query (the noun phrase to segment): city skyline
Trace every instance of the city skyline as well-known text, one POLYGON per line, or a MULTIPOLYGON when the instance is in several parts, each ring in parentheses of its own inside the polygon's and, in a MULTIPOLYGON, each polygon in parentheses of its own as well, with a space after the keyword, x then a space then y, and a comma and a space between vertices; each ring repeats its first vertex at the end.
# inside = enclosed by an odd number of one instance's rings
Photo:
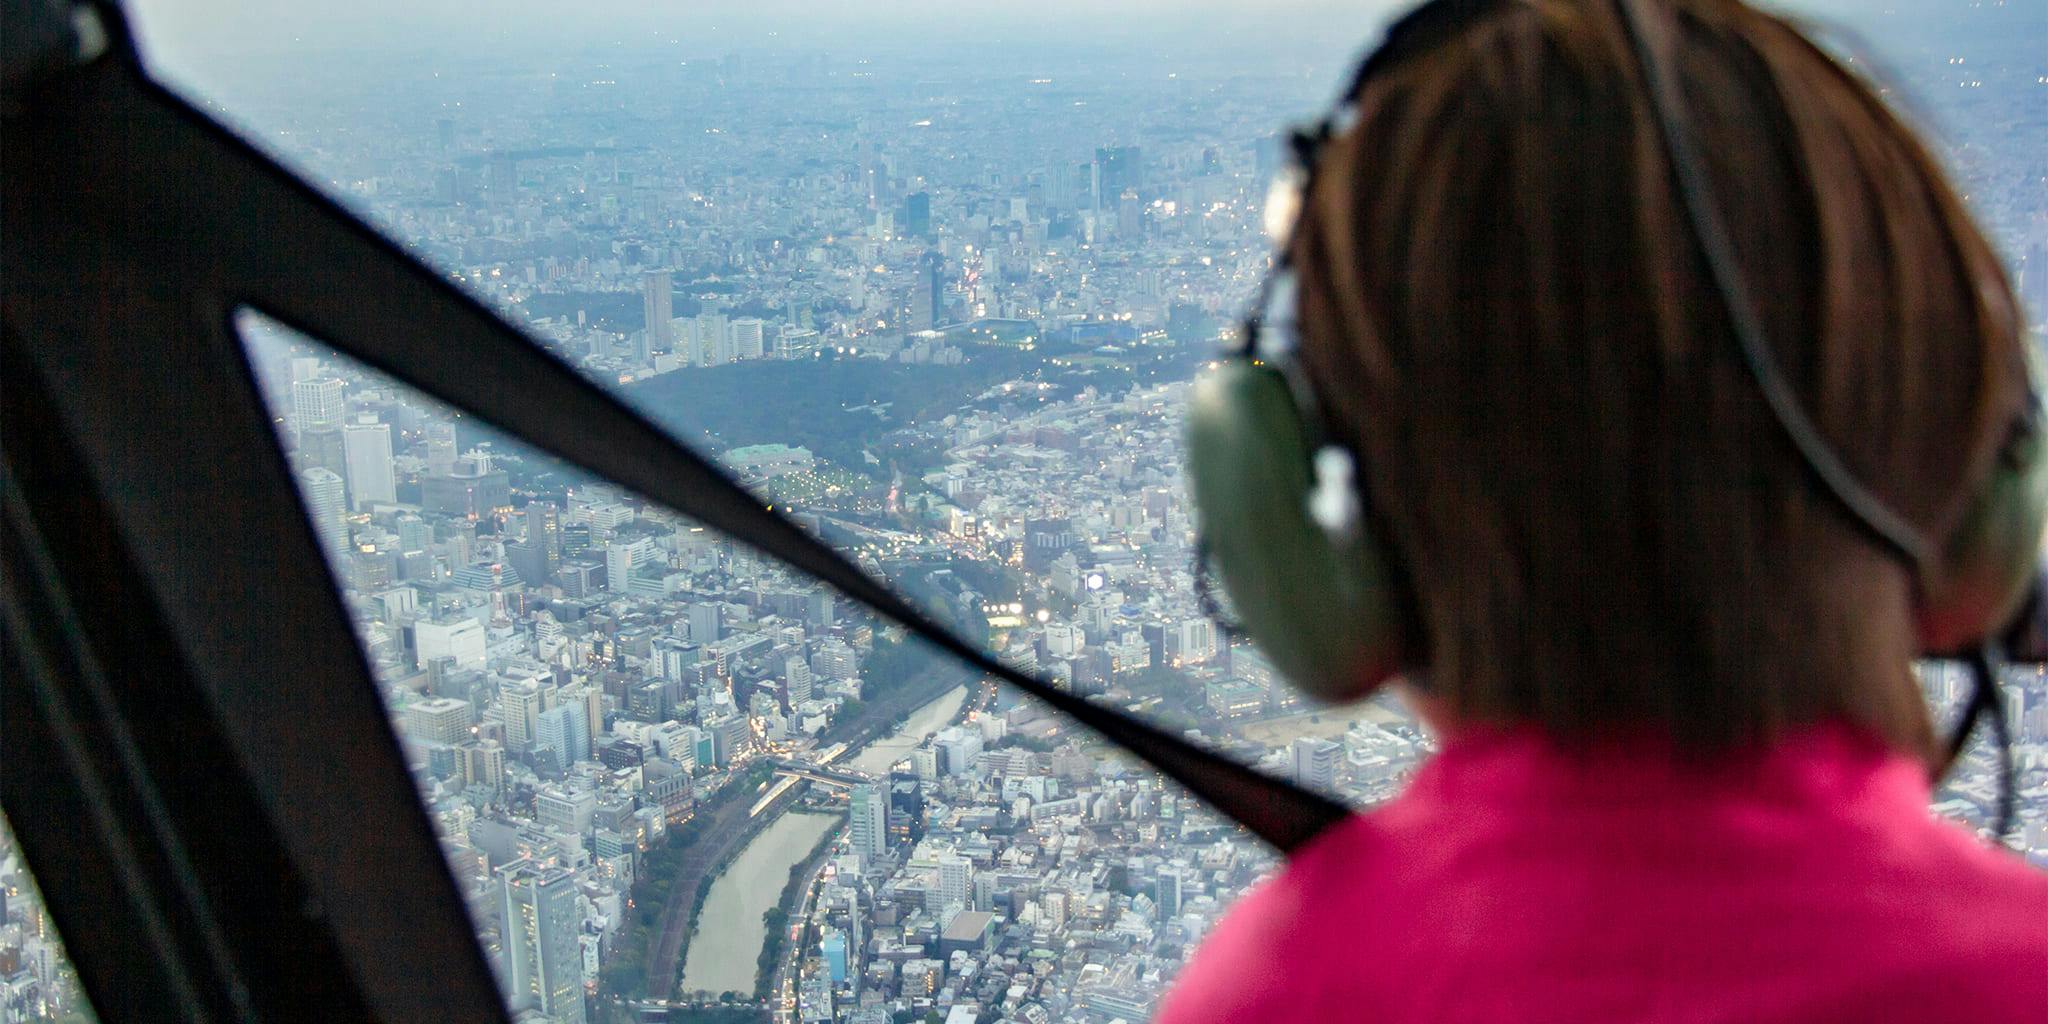
MULTIPOLYGON (((335 28, 334 44, 476 19, 468 5, 351 5, 229 29, 227 7, 141 7, 143 36, 178 83, 473 293, 521 320, 547 349, 721 463, 758 495, 1011 665, 1149 718, 1231 757, 1364 808, 1395 794, 1435 741, 1391 695, 1336 709, 1306 705, 1258 651, 1210 622, 1192 584, 1195 516, 1183 482, 1180 409, 1269 260, 1262 208, 1287 121, 1312 111, 1390 5, 1341 5, 1302 2, 1303 24, 1248 36, 1240 62, 1213 28, 1252 20, 1151 2, 1076 29, 1081 4, 1051 4, 976 28, 934 5, 849 7, 786 47, 769 33, 796 5, 755 7, 754 22, 670 43, 647 35, 652 6, 620 4, 589 17, 634 38, 609 58, 582 28, 530 59, 549 20, 519 8, 446 60, 412 61, 401 38, 361 65, 309 60, 301 77, 275 74, 293 31, 335 28), (1113 45, 1162 21, 1200 57, 1113 45), (1288 50, 1309 23, 1331 26, 1306 54, 1288 50), (1004 41, 1067 34, 1067 50, 1004 41)), ((1249 835, 1086 732, 942 658, 818 583, 665 508, 555 461, 252 313, 239 326, 327 563, 279 571, 332 574, 509 1005, 561 1024, 626 1021, 636 1006, 703 1021, 1096 1024, 1144 1019, 1209 926, 1275 862, 1249 835)), ((2048 304, 2048 163, 2038 116, 2048 73, 2014 38, 1975 38, 1946 58, 1920 40, 1883 36, 1898 82, 1946 128, 1936 139, 2041 321, 2048 304)), ((2048 850, 2048 679, 2021 669, 2008 680, 2023 762, 2019 847, 2039 863, 2048 850)), ((39 907, 7 892, 0 947, 31 952, 0 981, 64 1009, 78 1006, 39 907)), ((1994 802, 1990 753, 1979 748, 1935 799, 1938 813, 1981 826, 1994 802)), ((1937 706, 1961 696, 1960 674, 1931 665, 1922 679, 1937 706)))

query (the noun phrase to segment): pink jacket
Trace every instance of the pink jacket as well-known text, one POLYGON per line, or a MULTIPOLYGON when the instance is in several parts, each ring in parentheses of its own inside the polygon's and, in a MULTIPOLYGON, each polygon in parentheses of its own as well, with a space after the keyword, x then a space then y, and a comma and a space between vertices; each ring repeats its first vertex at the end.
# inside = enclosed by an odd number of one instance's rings
POLYGON ((1824 727, 1762 753, 1708 770, 1677 765, 1648 746, 1569 756, 1529 729, 1460 736, 1421 769, 1403 796, 1322 836, 1233 907, 1201 944, 1163 1003, 1157 1022, 1662 1022, 1670 1024, 2048 1021, 2048 875, 1930 815, 1925 769, 1848 727, 1824 727))

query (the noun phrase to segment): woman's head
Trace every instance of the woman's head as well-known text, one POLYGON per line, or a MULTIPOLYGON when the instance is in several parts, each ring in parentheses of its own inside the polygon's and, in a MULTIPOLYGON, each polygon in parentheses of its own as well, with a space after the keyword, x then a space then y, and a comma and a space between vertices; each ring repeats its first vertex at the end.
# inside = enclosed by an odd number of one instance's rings
MULTIPOLYGON (((1929 748, 1930 725, 1909 667, 1915 649, 1910 568, 1870 542, 1810 479, 1748 374, 1682 216, 1639 73, 1610 0, 1525 0, 1504 4, 1428 55, 1373 79, 1358 98, 1359 120, 1325 149, 1294 240, 1304 361, 1339 435, 1361 451, 1374 524, 1413 579, 1435 700, 1462 721, 1535 721, 1565 740, 1651 728, 1702 754, 1766 740, 1796 723, 1845 716, 1916 752, 1929 748)), ((1926 151, 1865 87, 1781 21, 1726 0, 1652 2, 1676 29, 1668 50, 1743 272, 1779 360, 1811 416, 1858 477, 1932 537, 1952 529, 2025 399, 2025 372, 2010 290, 1990 252, 1926 151)))

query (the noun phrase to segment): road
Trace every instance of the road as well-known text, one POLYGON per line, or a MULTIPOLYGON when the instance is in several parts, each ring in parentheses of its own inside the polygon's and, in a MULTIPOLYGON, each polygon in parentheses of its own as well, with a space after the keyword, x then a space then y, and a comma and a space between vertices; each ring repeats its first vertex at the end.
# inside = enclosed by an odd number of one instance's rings
POLYGON ((819 877, 831 856, 816 858, 799 888, 799 902, 788 917, 786 925, 797 937, 786 936, 768 991, 772 1020, 796 1024, 799 1018, 796 988, 799 981, 799 970, 806 946, 801 935, 807 927, 819 877))

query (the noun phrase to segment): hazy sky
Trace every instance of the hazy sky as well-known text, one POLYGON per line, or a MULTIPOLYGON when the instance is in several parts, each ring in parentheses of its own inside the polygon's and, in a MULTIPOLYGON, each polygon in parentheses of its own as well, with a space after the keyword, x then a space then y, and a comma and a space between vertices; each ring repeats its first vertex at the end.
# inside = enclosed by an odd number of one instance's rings
MULTIPOLYGON (((1149 42, 1163 48, 1215 53, 1236 46, 1275 48, 1296 45, 1357 47, 1393 12, 1410 4, 1393 0, 1035 0, 995 3, 960 0, 667 0, 128 0, 146 43, 169 55, 251 56, 315 50, 434 49, 465 56, 482 51, 648 44, 668 38, 701 54, 766 44, 833 47, 942 45, 994 40, 1014 44, 1149 42)), ((1797 0, 1784 6, 1825 16, 1841 16, 1879 35, 1887 22, 1951 22, 1984 10, 1969 0, 1797 0)))

